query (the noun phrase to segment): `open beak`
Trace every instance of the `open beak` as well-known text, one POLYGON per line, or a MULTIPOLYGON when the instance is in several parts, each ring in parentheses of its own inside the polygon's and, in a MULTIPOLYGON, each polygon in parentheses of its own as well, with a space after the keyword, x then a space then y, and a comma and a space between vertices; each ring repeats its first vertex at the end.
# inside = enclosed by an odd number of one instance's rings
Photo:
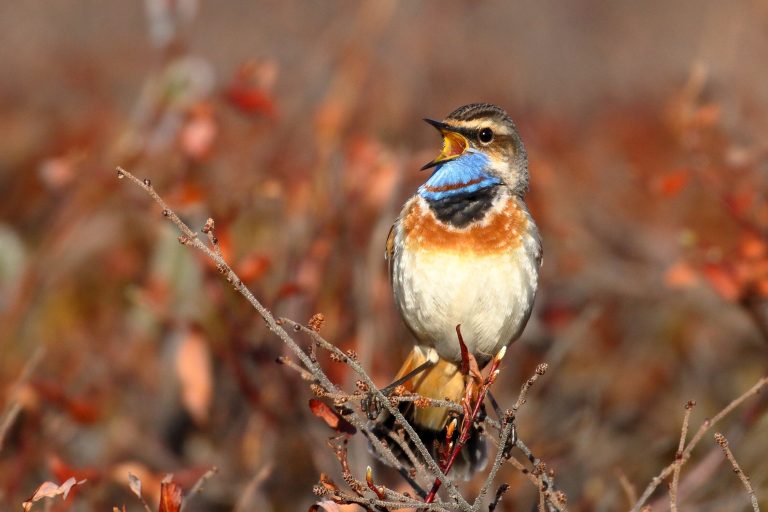
POLYGON ((447 161, 457 158, 465 152, 469 145, 468 141, 464 136, 457 132, 449 125, 442 122, 429 119, 424 119, 424 121, 436 128, 440 132, 443 137, 443 145, 441 153, 433 160, 422 167, 421 170, 425 170, 447 161))

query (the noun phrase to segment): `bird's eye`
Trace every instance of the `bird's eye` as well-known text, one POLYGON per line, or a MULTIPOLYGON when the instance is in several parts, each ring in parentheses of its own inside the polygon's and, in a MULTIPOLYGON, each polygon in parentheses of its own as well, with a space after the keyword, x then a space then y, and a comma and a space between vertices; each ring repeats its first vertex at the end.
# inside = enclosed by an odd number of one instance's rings
POLYGON ((478 138, 481 143, 487 144, 492 141, 494 136, 493 132, 490 128, 486 127, 481 129, 478 133, 478 138))

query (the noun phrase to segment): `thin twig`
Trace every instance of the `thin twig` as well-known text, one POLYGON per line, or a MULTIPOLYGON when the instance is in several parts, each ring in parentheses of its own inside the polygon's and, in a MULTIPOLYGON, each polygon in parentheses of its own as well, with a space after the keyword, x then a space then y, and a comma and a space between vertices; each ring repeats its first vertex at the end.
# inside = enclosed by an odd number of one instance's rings
POLYGON ((522 387, 520 393, 516 402, 512 408, 513 412, 517 412, 518 409, 526 402, 527 398, 527 394, 530 389, 538 378, 546 373, 548 366, 545 362, 541 364, 537 365, 534 375, 525 382, 522 387))
POLYGON ((534 375, 525 382, 522 387, 516 403, 504 418, 500 437, 499 448, 491 470, 473 504, 473 510, 478 510, 502 463, 509 458, 509 453, 506 453, 510 435, 514 440, 513 445, 516 445, 518 440, 514 432, 515 426, 515 414, 524 403, 528 392, 537 379, 546 373, 547 368, 547 364, 541 364, 537 366, 534 375))
POLYGON ((500 501, 502 497, 507 491, 509 488, 508 484, 504 483, 498 487, 493 500, 489 505, 488 512, 494 512, 500 501))
POLYGON ((750 499, 752 506, 754 512, 760 512, 758 501, 754 490, 752 487, 748 477, 743 471, 737 462, 735 457, 730 449, 728 441, 723 434, 718 432, 713 435, 716 442, 722 449, 726 458, 730 462, 734 472, 738 476, 745 488, 750 499))
MULTIPOLYGON (((684 450, 682 455, 680 465, 684 464, 690 457, 691 453, 706 432, 708 431, 722 419, 747 399, 754 395, 759 393, 768 383, 768 376, 764 376, 757 381, 751 388, 735 399, 710 420, 705 420, 684 450)), ((658 475, 654 477, 648 485, 639 499, 632 508, 630 512, 639 512, 658 486, 673 472, 678 460, 676 460, 663 469, 658 475)))
MULTIPOLYGON (((508 453, 503 452, 508 445, 510 435, 514 439, 511 445, 520 450, 535 468, 539 467, 542 463, 540 459, 536 457, 521 439, 516 436, 514 429, 515 414, 526 401, 527 394, 537 379, 545 374, 548 368, 548 364, 539 364, 536 369, 534 375, 523 384, 517 400, 512 409, 508 411, 503 422, 503 427, 499 426, 501 439, 498 445, 499 449, 490 473, 486 479, 477 498, 473 504, 473 510, 477 512, 482 504, 483 497, 495 478, 501 464, 506 460, 527 477, 539 490, 544 486, 546 501, 550 507, 558 511, 566 511, 565 501, 565 495, 559 491, 555 492, 553 477, 546 472, 532 471, 527 468, 519 461, 508 453)), ((486 419, 487 423, 495 423, 495 420, 486 419)))
MULTIPOLYGON (((450 449, 449 457, 442 469, 445 474, 449 472, 461 450, 469 439, 477 417, 490 387, 495 381, 499 373, 498 369, 506 351, 506 347, 503 348, 495 355, 489 368, 487 377, 480 383, 479 390, 475 391, 477 384, 473 381, 483 377, 479 375, 471 375, 467 382, 467 386, 462 403, 466 410, 462 418, 461 430, 458 438, 450 449), (472 399, 474 394, 474 405, 472 399)), ((464 343, 459 324, 456 329, 459 342, 462 348, 462 370, 466 375, 477 371, 477 364, 473 356, 469 354, 464 343)), ((431 503, 442 484, 442 480, 437 478, 424 502, 431 503)))
POLYGON ((217 473, 219 472, 218 467, 214 466, 204 473, 197 481, 189 492, 186 497, 182 502, 180 509, 180 512, 183 512, 187 504, 193 496, 201 492, 205 483, 217 473))
POLYGON ((42 360, 46 350, 42 347, 38 347, 27 361, 18 378, 8 393, 8 401, 0 419, 0 454, 3 448, 5 439, 7 435, 22 409, 22 406, 18 399, 17 395, 19 391, 27 382, 36 368, 42 360))
POLYGON ((617 470, 619 482, 626 496, 630 507, 638 500, 637 491, 635 487, 629 480, 627 476, 621 468, 618 468, 617 470))
POLYGON ((677 512, 677 496, 679 477, 683 461, 682 457, 688 430, 689 421, 691 413, 696 403, 692 399, 685 404, 685 412, 677 451, 675 457, 675 462, 672 482, 670 488, 670 506, 671 512, 677 512))
POLYGON ((448 479, 423 443, 414 429, 402 414, 376 386, 357 361, 346 354, 340 349, 323 338, 316 332, 287 318, 281 318, 280 321, 296 330, 307 334, 321 347, 337 356, 355 372, 368 387, 382 405, 404 429, 413 443, 415 448, 424 461, 428 469, 435 477, 445 481, 449 496, 457 501, 466 510, 471 508, 452 480, 448 479))
POLYGON ((502 431, 498 449, 491 470, 485 480, 482 487, 473 504, 472 510, 477 511, 479 510, 491 484, 493 483, 501 466, 510 456, 506 452, 506 447, 513 432, 515 427, 514 422, 514 418, 510 416, 505 422, 504 427, 502 431))
MULTIPOLYGON (((426 474, 426 469, 420 459, 415 454, 402 434, 401 430, 396 432, 389 432, 387 437, 398 445, 415 469, 417 474, 426 474)), ((425 498, 426 494, 422 489, 418 489, 424 496, 425 498)))

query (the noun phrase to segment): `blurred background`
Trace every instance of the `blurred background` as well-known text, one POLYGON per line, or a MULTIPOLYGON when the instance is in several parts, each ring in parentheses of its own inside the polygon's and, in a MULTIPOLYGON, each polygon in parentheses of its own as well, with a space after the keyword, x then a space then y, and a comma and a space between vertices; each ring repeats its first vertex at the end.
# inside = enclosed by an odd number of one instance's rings
MULTIPOLYGON (((344 348, 353 348, 379 385, 389 384, 412 343, 394 309, 383 257, 385 237, 403 202, 427 176, 416 171, 439 151, 439 138, 420 118, 440 118, 462 104, 479 101, 498 103, 515 119, 529 150, 531 177, 529 204, 543 235, 545 259, 535 312, 521 340, 509 348, 495 393, 503 407, 512 405, 521 384, 541 361, 551 365, 519 415, 519 435, 549 464, 574 511, 629 509, 622 478, 640 491, 674 458, 686 401, 694 398, 693 429, 751 386, 768 369, 768 141, 768 3, 756 0, 451 2, 252 2, 39 0, 0 3, 0 419, 0 504, 15 509, 45 480, 88 479, 68 500, 50 501, 53 510, 142 509, 128 487, 128 471, 140 477, 149 503, 157 499, 160 478, 171 472, 186 491, 213 464, 221 469, 186 510, 305 510, 313 503, 312 487, 322 471, 340 481, 338 463, 324 441, 334 433, 308 411, 308 388, 294 372, 273 362, 285 349, 208 262, 176 241, 177 234, 143 192, 114 176, 117 164, 147 179, 195 229, 213 216, 224 252, 244 281, 273 312, 305 323, 317 311, 326 315, 322 335, 344 348)), ((680 503, 694 510, 744 510, 748 497, 708 435, 681 474, 680 503)), ((740 407, 720 427, 764 504, 768 507, 768 401, 764 394, 740 407)), ((502 510, 532 510, 538 491, 508 466, 499 477, 510 485, 502 510)), ((350 463, 359 476, 371 462, 363 443, 356 442, 350 463)), ((333 379, 349 386, 354 380, 341 364, 324 361, 333 379)), ((669 508, 665 483, 654 497, 654 511, 669 508)), ((398 487, 398 478, 376 465, 377 478, 398 487)))

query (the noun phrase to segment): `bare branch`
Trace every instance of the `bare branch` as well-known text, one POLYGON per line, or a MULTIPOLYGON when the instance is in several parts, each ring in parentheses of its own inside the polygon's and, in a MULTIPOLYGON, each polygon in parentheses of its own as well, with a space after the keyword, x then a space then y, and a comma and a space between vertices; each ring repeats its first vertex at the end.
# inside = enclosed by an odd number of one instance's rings
POLYGON ((15 383, 9 392, 9 398, 4 411, 0 418, 0 453, 1 453, 7 433, 15 422, 22 408, 21 404, 18 400, 17 393, 27 382, 36 368, 42 360, 45 352, 45 348, 38 347, 26 363, 15 383))
MULTIPOLYGON (((689 459, 692 452, 705 433, 747 399, 759 393, 768 383, 768 376, 764 376, 757 381, 751 388, 735 399, 725 407, 714 417, 703 422, 696 433, 686 447, 679 462, 681 466, 689 459)), ((640 512, 644 505, 656 489, 673 471, 678 461, 676 460, 661 471, 648 485, 639 499, 632 508, 630 512, 640 512)))
POLYGON ((677 451, 675 457, 675 462, 672 483, 670 487, 670 504, 671 512, 677 512, 677 494, 679 477, 683 461, 682 459, 685 442, 687 435, 690 415, 696 403, 692 399, 685 404, 685 412, 677 451))
POLYGON ((630 482, 626 474, 619 467, 617 470, 619 482, 626 496, 630 507, 636 502, 638 498, 636 489, 634 485, 630 482))
POLYGON ((722 449, 726 458, 730 462, 734 472, 738 476, 745 488, 750 499, 752 506, 754 512, 760 512, 758 501, 754 490, 752 487, 748 477, 743 471, 737 462, 734 455, 730 449, 728 441, 723 434, 718 432, 714 434, 715 441, 722 449))

